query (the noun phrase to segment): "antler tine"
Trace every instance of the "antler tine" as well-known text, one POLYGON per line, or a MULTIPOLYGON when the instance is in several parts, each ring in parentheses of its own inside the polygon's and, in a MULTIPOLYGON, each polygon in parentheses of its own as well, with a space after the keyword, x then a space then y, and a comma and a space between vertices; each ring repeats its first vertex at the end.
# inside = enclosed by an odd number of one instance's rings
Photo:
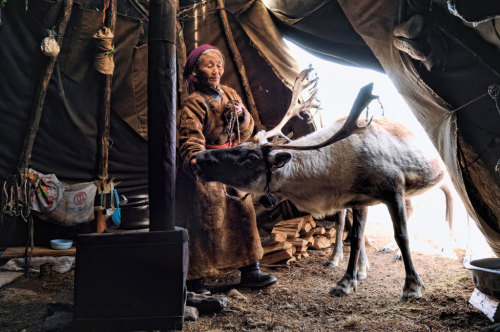
POLYGON ((281 121, 272 129, 266 132, 260 133, 256 136, 257 141, 264 140, 265 142, 269 138, 275 136, 279 136, 290 142, 290 139, 282 133, 282 129, 291 118, 298 116, 302 119, 299 113, 306 109, 319 107, 312 102, 316 96, 317 90, 317 85, 318 77, 316 76, 312 79, 309 78, 310 74, 315 70, 310 66, 303 70, 296 79, 293 87, 290 105, 281 121), (310 96, 305 102, 299 104, 299 99, 304 90, 309 90, 310 96))
POLYGON ((356 99, 346 120, 341 128, 331 137, 327 140, 319 144, 308 146, 274 145, 270 147, 273 149, 282 148, 298 150, 308 150, 317 149, 332 144, 345 138, 364 128, 368 127, 371 123, 373 116, 370 119, 367 124, 363 126, 359 126, 357 122, 362 112, 369 104, 373 100, 379 97, 372 94, 373 83, 370 83, 362 88, 361 88, 356 99))

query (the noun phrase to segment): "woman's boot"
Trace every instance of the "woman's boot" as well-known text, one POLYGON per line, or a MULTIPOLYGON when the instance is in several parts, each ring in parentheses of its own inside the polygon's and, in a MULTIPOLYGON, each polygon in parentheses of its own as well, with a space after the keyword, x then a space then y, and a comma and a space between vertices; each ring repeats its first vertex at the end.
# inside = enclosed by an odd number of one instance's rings
POLYGON ((196 279, 186 280, 186 283, 187 291, 203 295, 211 295, 211 293, 206 286, 203 278, 200 278, 196 279))
POLYGON ((260 288, 265 287, 276 283, 277 279, 271 274, 263 274, 260 270, 260 265, 258 261, 254 263, 243 267, 239 269, 241 273, 241 280, 239 284, 240 287, 260 288))

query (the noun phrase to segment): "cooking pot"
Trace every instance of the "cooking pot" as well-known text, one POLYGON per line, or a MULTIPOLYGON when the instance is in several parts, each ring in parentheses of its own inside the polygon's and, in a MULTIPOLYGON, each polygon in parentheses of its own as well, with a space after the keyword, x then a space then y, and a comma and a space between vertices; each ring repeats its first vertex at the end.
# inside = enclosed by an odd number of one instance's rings
POLYGON ((124 198, 122 194, 121 202, 125 202, 120 204, 121 212, 121 222, 119 228, 122 229, 141 229, 149 227, 149 194, 138 194, 136 195, 124 196, 124 198))

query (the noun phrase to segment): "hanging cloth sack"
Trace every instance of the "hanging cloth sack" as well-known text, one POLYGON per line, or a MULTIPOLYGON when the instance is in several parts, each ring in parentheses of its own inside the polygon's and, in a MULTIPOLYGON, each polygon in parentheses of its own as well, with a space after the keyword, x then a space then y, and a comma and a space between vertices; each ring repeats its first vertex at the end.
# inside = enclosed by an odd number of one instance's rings
POLYGON ((115 67, 113 58, 114 48, 113 44, 114 36, 110 29, 107 27, 103 26, 97 33, 93 35, 97 51, 95 58, 94 65, 97 71, 105 75, 112 75, 115 67))

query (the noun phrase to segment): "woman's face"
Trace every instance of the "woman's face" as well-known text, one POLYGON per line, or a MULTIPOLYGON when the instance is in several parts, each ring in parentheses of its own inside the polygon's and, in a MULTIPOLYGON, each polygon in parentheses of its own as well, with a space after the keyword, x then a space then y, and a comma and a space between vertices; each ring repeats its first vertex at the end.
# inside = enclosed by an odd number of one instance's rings
POLYGON ((200 84, 216 89, 219 86, 221 77, 224 72, 224 64, 222 59, 218 53, 215 52, 206 53, 201 55, 198 61, 198 71, 196 74, 200 84))

